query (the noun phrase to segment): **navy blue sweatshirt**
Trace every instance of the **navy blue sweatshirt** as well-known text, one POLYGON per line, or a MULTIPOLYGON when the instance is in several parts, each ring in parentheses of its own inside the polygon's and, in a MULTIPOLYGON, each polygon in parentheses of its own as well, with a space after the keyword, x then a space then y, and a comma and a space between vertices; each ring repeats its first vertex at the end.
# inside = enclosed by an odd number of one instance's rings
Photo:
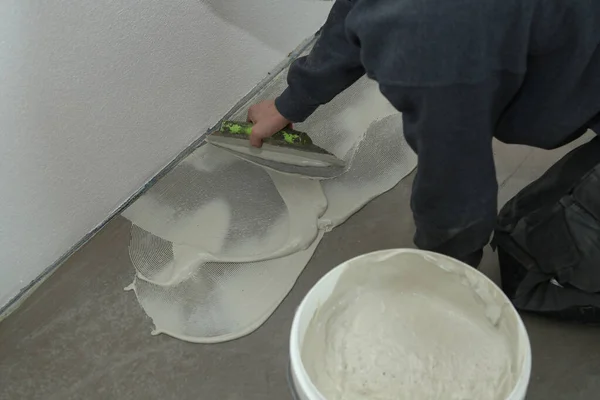
POLYGON ((289 86, 276 101, 277 109, 290 121, 301 122, 365 74, 378 82, 382 93, 403 114, 405 135, 408 142, 418 155, 418 169, 414 184, 411 204, 417 228, 415 242, 420 248, 437 251, 471 262, 489 240, 497 213, 497 184, 492 149, 492 137, 508 143, 529 145, 544 148, 555 148, 582 134, 593 122, 600 111, 600 0, 337 0, 317 42, 309 55, 298 60, 291 67, 288 77, 289 86))

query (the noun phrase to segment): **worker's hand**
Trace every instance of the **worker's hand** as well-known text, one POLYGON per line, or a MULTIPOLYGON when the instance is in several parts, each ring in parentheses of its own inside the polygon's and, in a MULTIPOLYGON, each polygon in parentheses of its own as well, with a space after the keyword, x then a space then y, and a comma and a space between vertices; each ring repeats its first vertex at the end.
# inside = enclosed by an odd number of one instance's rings
POLYGON ((261 147, 263 139, 273 136, 276 133, 286 127, 291 125, 291 122, 281 115, 277 109, 273 100, 268 100, 254 105, 249 108, 248 112, 247 121, 253 123, 252 133, 250 139, 251 145, 255 147, 261 147))

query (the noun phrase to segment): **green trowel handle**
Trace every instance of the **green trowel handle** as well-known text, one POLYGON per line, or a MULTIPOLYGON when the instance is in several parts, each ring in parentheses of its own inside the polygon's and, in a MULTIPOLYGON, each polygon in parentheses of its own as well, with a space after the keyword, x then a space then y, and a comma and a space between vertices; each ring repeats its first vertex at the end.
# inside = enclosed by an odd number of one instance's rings
MULTIPOLYGON (((293 130, 294 129, 286 128, 273 135, 272 139, 276 141, 283 141, 290 144, 301 145, 311 145, 312 141, 306 133, 293 130)), ((252 123, 231 121, 223 121, 221 128, 222 132, 237 135, 251 136, 253 124, 252 123)))

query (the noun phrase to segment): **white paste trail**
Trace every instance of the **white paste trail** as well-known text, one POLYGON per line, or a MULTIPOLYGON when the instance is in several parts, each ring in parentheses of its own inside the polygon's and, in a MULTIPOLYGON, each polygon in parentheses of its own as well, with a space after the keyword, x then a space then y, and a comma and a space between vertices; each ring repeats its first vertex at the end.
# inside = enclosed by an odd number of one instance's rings
MULTIPOLYGON (((145 231, 155 236, 180 246, 185 246, 195 249, 185 252, 209 261, 250 262, 285 256, 310 246, 318 234, 318 219, 325 211, 327 204, 319 182, 299 177, 274 173, 240 160, 223 150, 210 146, 203 146, 177 167, 122 214, 145 231), (205 167, 216 159, 221 168, 207 173, 205 167)), ((151 240, 137 242, 136 251, 143 253, 152 252, 145 244, 153 245, 151 240)), ((170 267, 175 274, 178 267, 170 267)))
MULTIPOLYGON (((229 340, 248 334, 262 324, 285 297, 310 259, 323 234, 344 221, 373 198, 392 188, 416 166, 416 158, 408 147, 402 134, 401 117, 380 93, 375 82, 363 78, 331 102, 318 110, 312 118, 294 128, 308 133, 316 144, 348 163, 348 170, 337 178, 321 181, 275 172, 241 160, 224 150, 211 146, 202 146, 162 179, 123 214, 133 222, 130 255, 137 273, 134 289, 141 305, 157 326, 155 330, 184 340, 207 343, 229 340)), ((248 104, 275 97, 285 88, 284 73, 248 104)), ((245 109, 230 118, 245 121, 245 109)))
POLYGON ((155 333, 164 333, 182 340, 199 343, 214 343, 236 339, 252 332, 265 322, 292 288, 296 280, 312 256, 323 235, 321 232, 311 246, 307 249, 282 258, 251 263, 200 263, 192 269, 193 273, 186 279, 175 285, 156 285, 138 277, 133 286, 137 297, 144 310, 152 319, 155 325, 155 333))
POLYGON ((329 230, 341 224, 362 207, 374 198, 396 186, 400 180, 412 171, 417 161, 416 155, 407 144, 403 137, 402 122, 402 114, 396 113, 373 122, 368 128, 364 138, 359 144, 351 164, 347 172, 338 178, 321 182, 328 204, 328 209, 320 220, 320 224, 324 229, 329 230))

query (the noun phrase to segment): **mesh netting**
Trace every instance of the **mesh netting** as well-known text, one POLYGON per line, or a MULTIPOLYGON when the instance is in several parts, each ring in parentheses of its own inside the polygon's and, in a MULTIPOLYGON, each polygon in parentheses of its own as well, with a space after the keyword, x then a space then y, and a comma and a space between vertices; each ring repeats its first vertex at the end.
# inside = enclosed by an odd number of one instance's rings
POLYGON ((328 202, 328 209, 320 220, 321 227, 328 230, 344 222, 354 213, 375 197, 393 188, 404 177, 410 173, 416 164, 416 156, 404 140, 402 129, 402 116, 397 113, 374 122, 369 127, 364 139, 360 142, 352 160, 350 167, 345 174, 336 179, 322 181, 322 187, 328 202))
MULTIPOLYGON (((166 241, 194 248, 196 253, 203 253, 206 260, 253 261, 282 256, 309 246, 317 235, 317 220, 326 209, 326 202, 319 183, 298 177, 286 177, 282 179, 279 174, 272 174, 257 166, 245 162, 220 149, 209 146, 202 146, 156 184, 122 214, 144 230, 166 241)), ((140 252, 156 252, 154 241, 137 239, 136 244, 140 252)))
POLYGON ((310 259, 322 236, 322 232, 308 249, 297 252, 282 258, 251 263, 199 262, 191 269, 192 273, 177 284, 163 285, 152 283, 136 277, 133 288, 140 303, 147 314, 152 318, 156 328, 154 333, 165 333, 183 340, 208 343, 230 340, 251 332, 260 326, 272 313, 291 289, 303 269, 310 259))
MULTIPOLYGON (((328 204, 327 212, 321 219, 321 227, 328 230, 342 223, 355 212, 375 197, 392 188, 416 166, 416 156, 404 139, 402 127, 402 117, 381 94, 376 82, 364 77, 328 104, 318 109, 306 122, 294 125, 296 129, 309 133, 315 144, 329 151, 349 164, 348 172, 335 179, 321 181, 328 204)), ((274 98, 285 89, 287 84, 283 74, 276 78, 257 98, 250 101, 232 117, 239 120, 245 119, 247 107, 259 100, 274 98)))
MULTIPOLYGON (((402 133, 401 117, 381 95, 375 83, 363 78, 295 129, 309 132, 314 142, 349 163, 347 171, 337 178, 319 181, 268 171, 209 145, 202 146, 162 179, 123 214, 133 222, 130 256, 137 272, 133 287, 141 305, 156 325, 156 330, 192 342, 215 342, 233 339, 251 332, 263 323, 287 294, 312 255, 324 232, 340 224, 370 200, 393 187, 416 166, 416 157, 407 146, 402 133)), ((285 88, 285 71, 231 118, 245 121, 247 106, 263 99, 274 98, 285 88)))

